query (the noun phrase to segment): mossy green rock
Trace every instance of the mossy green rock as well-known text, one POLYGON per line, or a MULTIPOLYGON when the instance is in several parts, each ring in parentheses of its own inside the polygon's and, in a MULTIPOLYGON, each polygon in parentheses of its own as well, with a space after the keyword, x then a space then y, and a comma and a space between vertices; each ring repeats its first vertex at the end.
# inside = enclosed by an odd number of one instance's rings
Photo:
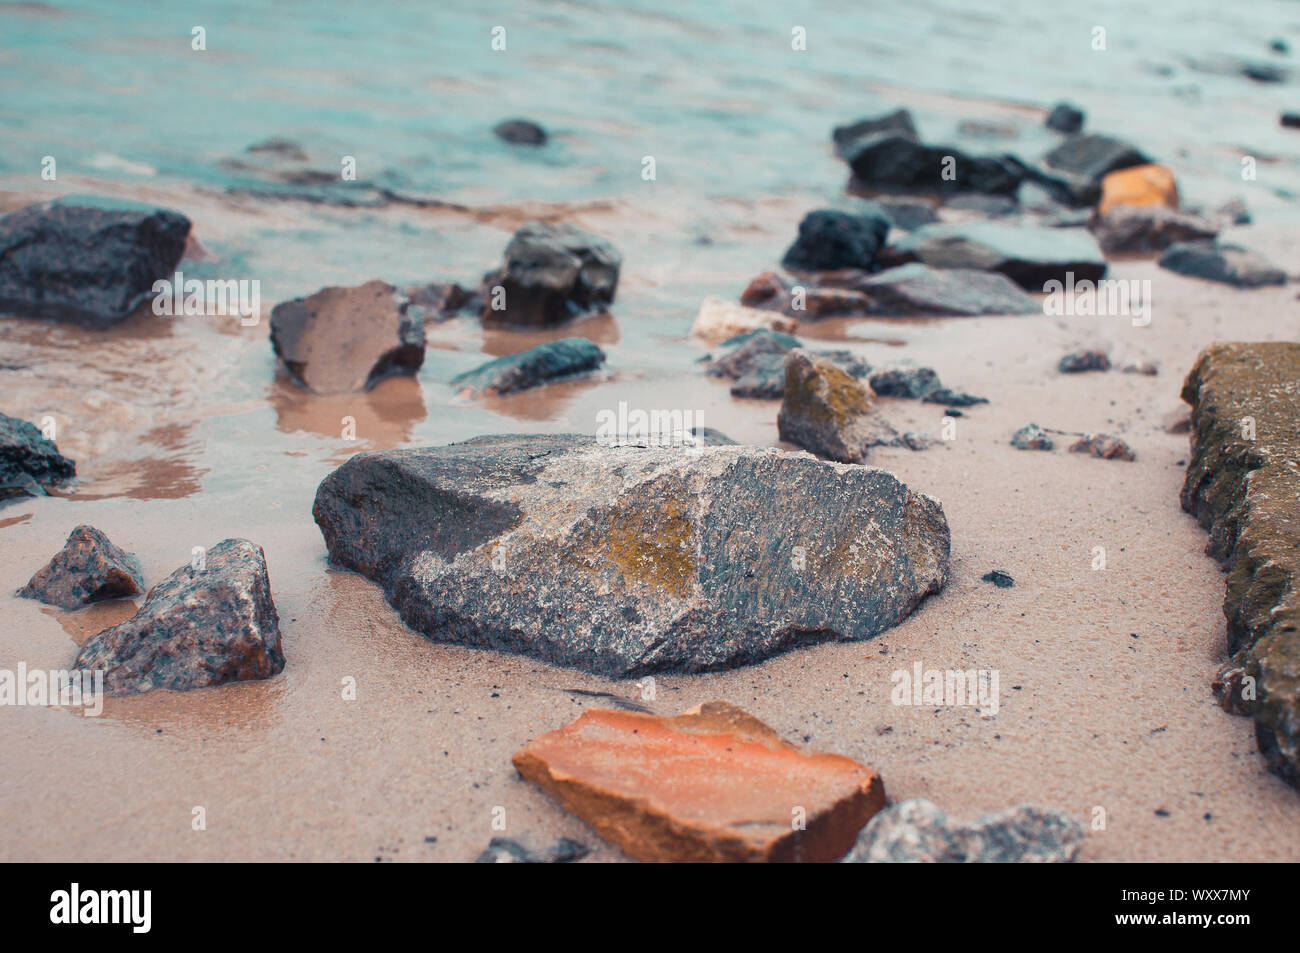
POLYGON ((1209 551, 1230 567, 1224 607, 1230 656, 1215 685, 1228 709, 1255 715, 1258 746, 1274 772, 1300 788, 1300 402, 1300 343, 1222 343, 1204 351, 1185 381, 1182 396, 1191 406, 1191 457, 1181 503, 1210 533, 1209 551))

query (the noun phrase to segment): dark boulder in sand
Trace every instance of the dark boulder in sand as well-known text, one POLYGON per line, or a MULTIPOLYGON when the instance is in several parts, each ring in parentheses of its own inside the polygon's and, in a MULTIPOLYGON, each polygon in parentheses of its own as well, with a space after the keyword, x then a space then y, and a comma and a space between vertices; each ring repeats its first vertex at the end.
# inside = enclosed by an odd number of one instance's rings
POLYGON ((468 396, 508 394, 539 386, 554 380, 570 377, 596 369, 605 362, 606 356, 598 346, 584 338, 567 338, 545 343, 519 353, 498 358, 452 379, 452 384, 460 393, 468 396))
POLYGON ((503 268, 484 277, 482 319, 487 322, 532 326, 547 326, 563 323, 586 312, 605 309, 614 299, 622 258, 608 241, 570 225, 532 222, 520 227, 507 246, 503 268))
POLYGON ((548 136, 544 128, 532 121, 523 119, 516 119, 500 122, 493 130, 497 137, 513 145, 540 146, 547 144, 548 136))
POLYGON ((691 449, 601 445, 588 435, 486 436, 450 446, 357 454, 321 482, 313 510, 332 560, 379 583, 409 626, 437 641, 512 652, 618 679, 658 671, 701 672, 752 663, 794 647, 819 641, 866 639, 897 623, 947 580, 949 534, 941 506, 878 468, 837 466, 803 454, 737 445, 691 449))
POLYGON ((843 126, 834 127, 832 137, 838 155, 842 158, 847 158, 855 141, 873 136, 895 134, 916 140, 919 136, 910 112, 905 109, 900 109, 876 118, 868 118, 843 126))
POLYGON ((55 443, 44 436, 38 428, 26 421, 0 414, 0 499, 19 495, 44 496, 47 488, 73 477, 76 471, 74 462, 60 454, 55 443))
POLYGON ((784 267, 793 271, 824 271, 851 268, 870 270, 877 252, 883 245, 890 227, 890 220, 882 210, 853 213, 824 209, 808 213, 800 224, 798 237, 786 252, 782 261, 784 267))
POLYGON ((75 322, 102 329, 123 320, 154 295, 153 286, 157 280, 171 279, 183 255, 192 224, 180 213, 162 209, 128 206, 124 203, 82 204, 60 201, 33 205, 0 217, 0 313, 75 322))
POLYGON ((1072 272, 1075 281, 1100 279, 1108 267, 1095 241, 1085 232, 1067 229, 1030 227, 982 221, 958 225, 927 226, 899 240, 894 246, 901 252, 913 255, 924 264, 937 268, 975 269, 1002 273, 1024 288, 1041 292, 1045 283, 1054 280, 1065 281, 1072 272))
POLYGON ((1099 218, 1089 226, 1105 254, 1142 254, 1162 251, 1176 243, 1215 238, 1219 230, 1218 226, 1197 216, 1179 212, 1160 206, 1118 206, 1099 218))
POLYGON ((1270 285, 1284 285, 1287 280, 1285 272, 1274 266, 1261 256, 1235 245, 1219 244, 1212 241, 1174 243, 1160 256, 1159 263, 1161 267, 1184 275, 1232 285, 1241 288, 1251 288, 1270 285))
POLYGON ((328 287, 310 296, 278 304, 271 314, 270 335, 274 350, 295 383, 321 395, 366 390, 388 376, 417 373, 426 355, 422 308, 412 305, 406 295, 385 282, 376 280, 356 287, 328 287))
POLYGON ((1056 104, 1045 119, 1046 127, 1062 133, 1069 134, 1077 133, 1082 129, 1085 117, 1083 111, 1068 102, 1061 102, 1056 104))
POLYGON ((860 833, 854 847, 841 861, 847 863, 1067 863, 1075 860, 1086 833, 1081 824, 1059 811, 1027 805, 1021 805, 965 823, 952 819, 929 800, 914 799, 898 803, 877 814, 860 833))
POLYGON ((1254 715, 1258 746, 1273 771, 1300 789, 1300 429, 1300 342, 1217 344, 1202 353, 1183 385, 1182 398, 1191 405, 1191 456, 1181 497, 1182 506, 1210 533, 1209 553, 1228 564, 1225 602, 1228 659, 1215 682, 1225 708, 1254 715))
POLYGON ((70 534, 64 547, 17 592, 20 597, 35 599, 68 610, 76 610, 97 601, 136 596, 144 590, 142 573, 135 557, 116 546, 97 528, 84 524, 76 527, 70 534))
POLYGON ((151 589, 135 616, 92 637, 78 655, 74 666, 79 670, 104 672, 106 690, 111 694, 141 693, 160 688, 181 691, 233 681, 270 678, 284 668, 276 608, 272 600, 263 549, 244 539, 225 539, 206 552, 201 569, 192 564, 181 567, 151 589))
POLYGON ((989 314, 1006 315, 1041 313, 1042 307, 1004 274, 966 269, 940 269, 913 261, 863 279, 856 287, 870 299, 872 313, 895 316, 969 316, 989 314))
POLYGON ((828 459, 846 463, 862 463, 873 446, 900 445, 901 437, 873 408, 873 394, 869 386, 851 376, 830 359, 799 349, 790 352, 785 359, 785 381, 782 404, 778 417, 778 430, 780 438, 828 459))

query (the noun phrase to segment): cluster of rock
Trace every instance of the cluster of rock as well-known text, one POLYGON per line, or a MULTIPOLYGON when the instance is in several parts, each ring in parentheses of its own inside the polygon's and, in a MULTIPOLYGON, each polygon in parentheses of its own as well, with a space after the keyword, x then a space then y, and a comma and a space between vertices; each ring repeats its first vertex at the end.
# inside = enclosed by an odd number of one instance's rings
MULTIPOLYGON (((1087 454, 1102 459, 1113 459, 1131 462, 1136 460, 1135 452, 1121 439, 1113 435, 1098 433, 1078 434, 1078 439, 1068 448, 1070 452, 1087 454)), ((1054 443, 1045 430, 1035 423, 1029 423, 1014 434, 1009 442, 1017 449, 1050 451, 1054 449, 1054 443)))

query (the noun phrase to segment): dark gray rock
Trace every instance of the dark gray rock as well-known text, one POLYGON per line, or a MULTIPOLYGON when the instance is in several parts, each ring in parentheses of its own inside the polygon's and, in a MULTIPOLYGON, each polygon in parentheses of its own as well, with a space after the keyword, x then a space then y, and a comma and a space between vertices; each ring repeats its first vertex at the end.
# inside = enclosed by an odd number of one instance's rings
POLYGON ((1004 570, 995 569, 985 574, 981 577, 982 581, 993 583, 998 588, 1010 588, 1014 586, 1014 580, 1012 576, 1004 570))
POLYGON ((1045 283, 1052 280, 1064 281, 1071 272, 1075 281, 1100 279, 1108 267, 1095 241, 1085 231, 1031 227, 982 221, 964 224, 927 226, 900 239, 895 245, 899 251, 914 255, 923 263, 932 267, 1000 272, 1024 288, 1041 292, 1045 283))
POLYGON ((1283 128, 1295 128, 1300 129, 1300 112, 1295 113, 1282 113, 1278 121, 1283 128))
POLYGON ((617 679, 661 671, 700 672, 749 664, 799 645, 831 639, 867 639, 900 621, 946 580, 950 539, 938 501, 910 491, 888 472, 868 467, 846 467, 765 448, 724 446, 693 450, 598 445, 589 435, 488 436, 451 446, 357 454, 321 483, 313 510, 332 560, 379 583, 409 626, 438 641, 518 653, 617 679))
POLYGON ((532 388, 556 380, 575 376, 596 369, 604 363, 606 356, 598 346, 584 338, 566 338, 544 343, 528 350, 496 359, 454 378, 452 384, 460 393, 470 395, 503 395, 532 388))
POLYGON ((579 860, 588 854, 589 850, 585 845, 567 838, 558 838, 551 847, 538 851, 531 851, 516 841, 501 837, 493 837, 488 846, 476 859, 475 863, 567 863, 579 860))
POLYGON ((284 668, 276 608, 272 600, 263 550, 245 539, 226 539, 207 551, 202 569, 184 565, 150 590, 136 615, 91 637, 76 658, 75 669, 104 672, 106 691, 115 695, 145 692, 160 688, 180 691, 238 680, 270 678, 284 668))
POLYGON ((1083 126, 1085 117, 1083 111, 1068 102, 1061 102, 1056 104, 1045 119, 1045 125, 1049 128, 1061 133, 1072 134, 1080 132, 1083 126))
POLYGON ((603 309, 613 302, 622 261, 621 255, 604 239, 570 225, 532 222, 520 227, 506 248, 503 268, 484 277, 482 320, 489 322, 533 326, 557 325, 590 311, 603 309), (504 291, 504 308, 494 308, 496 286, 504 291))
POLYGON ((741 378, 757 369, 766 357, 775 356, 782 365, 785 353, 801 345, 798 339, 791 335, 763 328, 739 335, 722 342, 718 355, 706 358, 706 372, 712 376, 733 379, 741 378))
POLYGON ((952 820, 933 803, 921 798, 895 804, 874 816, 859 835, 857 842, 842 862, 856 863, 1062 863, 1074 861, 1086 834, 1082 825, 1058 811, 1023 805, 982 817, 968 825, 952 820))
POLYGON ((482 307, 481 297, 477 291, 465 288, 454 282, 432 282, 406 288, 404 292, 411 305, 419 307, 426 319, 441 322, 463 313, 477 313, 482 307))
POLYGON ((1133 166, 1149 164, 1152 160, 1128 143, 1104 135, 1086 134, 1068 137, 1045 156, 1043 162, 1047 168, 1082 178, 1099 186, 1102 178, 1110 172, 1133 166))
POLYGON ((125 207, 118 203, 78 204, 68 201, 33 205, 0 217, 0 312, 26 317, 65 320, 103 329, 124 319, 154 295, 153 284, 160 279, 171 279, 182 257, 191 227, 189 220, 176 212, 153 208, 125 207))
POLYGON ((986 398, 979 397, 950 389, 942 384, 936 372, 931 368, 916 365, 910 362, 900 362, 868 370, 865 375, 874 393, 883 396, 917 399, 930 403, 966 407, 988 402, 986 398))
POLYGON ((1041 313, 1041 306, 1003 274, 965 269, 938 269, 919 263, 908 263, 879 273, 863 281, 858 287, 870 300, 872 313, 899 316, 923 315, 932 316, 964 316, 990 314, 1007 315, 1041 313))
POLYGON ((0 414, 0 499, 19 495, 46 496, 46 489, 73 477, 76 471, 74 462, 59 454, 56 444, 45 437, 38 428, 26 421, 0 414))
POLYGON ((1014 196, 979 193, 957 193, 945 199, 944 204, 946 208, 976 213, 991 218, 1002 218, 1016 216, 1021 210, 1018 202, 1014 196))
POLYGON ((367 390, 388 376, 417 373, 426 355, 422 308, 412 305, 407 297, 389 284, 376 280, 354 288, 326 287, 311 296, 277 304, 271 314, 270 337, 276 355, 295 383, 321 395, 367 390))
POLYGON ((808 213, 800 223, 798 237, 783 256, 782 266, 793 271, 825 271, 849 268, 871 270, 876 253, 884 244, 890 225, 888 217, 881 209, 855 214, 834 210, 824 209, 808 213))
POLYGON ((896 132, 882 132, 855 138, 843 148, 842 154, 860 185, 876 188, 905 188, 941 193, 969 191, 1009 195, 1016 191, 1026 174, 1025 166, 1012 156, 972 156, 955 147, 926 145, 909 136, 896 132))
POLYGON ((1029 423, 1014 434, 1011 440, 1011 445, 1017 449, 1026 450, 1038 450, 1049 451, 1053 449, 1054 444, 1050 437, 1036 423, 1029 423))
POLYGON ((1245 288, 1286 284, 1286 274, 1262 257, 1236 245, 1220 244, 1210 241, 1180 243, 1170 246, 1159 259, 1160 266, 1172 271, 1189 276, 1245 288))
POLYGON ((838 155, 842 158, 846 158, 854 143, 858 140, 884 134, 897 134, 914 140, 919 138, 909 110, 900 109, 880 117, 864 119, 848 125, 836 127, 833 131, 832 138, 838 155))
POLYGON ((1092 231, 1105 254, 1136 254, 1162 251, 1174 243, 1214 238, 1219 231, 1216 225, 1199 217, 1157 206, 1120 206, 1111 210, 1092 224, 1092 231))
POLYGON ((1058 371, 1062 373, 1077 373, 1095 371, 1109 371, 1111 364, 1108 355, 1103 351, 1095 349, 1081 349, 1064 355, 1058 363, 1058 371))
POLYGON ((98 529, 84 524, 76 527, 70 534, 63 548, 18 591, 17 596, 38 600, 71 611, 101 600, 130 597, 141 593, 144 587, 142 574, 136 558, 116 546, 98 529))
POLYGON ((780 438, 828 459, 846 463, 862 463, 873 446, 899 445, 899 435, 873 408, 871 390, 828 359, 797 348, 786 356, 783 401, 778 417, 778 430, 780 438))
POLYGON ((500 122, 493 131, 502 140, 514 145, 539 146, 545 145, 548 139, 546 131, 539 125, 531 121, 523 119, 517 119, 500 122))
POLYGON ((894 227, 904 231, 910 231, 939 221, 939 216, 933 204, 921 198, 895 197, 882 197, 876 203, 885 213, 894 227))

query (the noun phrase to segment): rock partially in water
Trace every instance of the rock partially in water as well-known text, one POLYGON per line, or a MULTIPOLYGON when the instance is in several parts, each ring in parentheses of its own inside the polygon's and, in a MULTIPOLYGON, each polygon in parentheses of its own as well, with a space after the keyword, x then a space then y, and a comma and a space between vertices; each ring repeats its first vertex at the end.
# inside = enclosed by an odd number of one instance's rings
POLYGON ((711 295, 704 299, 691 330, 692 334, 707 341, 720 341, 762 329, 783 332, 793 331, 797 326, 797 321, 789 316, 770 310, 747 307, 729 302, 719 297, 711 295))
POLYGON ((437 641, 523 654, 617 679, 661 671, 700 672, 749 664, 794 647, 819 641, 867 639, 902 620, 947 579, 949 533, 940 505, 876 468, 839 466, 802 454, 737 445, 691 449, 600 445, 589 435, 488 436, 450 446, 357 454, 321 482, 313 509, 332 560, 379 583, 409 626, 437 641))
POLYGON ((570 225, 529 222, 515 233, 506 249, 504 267, 484 277, 482 318, 485 322, 532 326, 553 326, 589 312, 607 309, 614 299, 623 257, 605 239, 570 225))
POLYGON ((585 845, 567 838, 558 838, 552 846, 538 851, 531 851, 518 842, 505 837, 493 837, 488 846, 477 858, 475 863, 568 863, 583 859, 590 851, 585 845))
POLYGON ((556 380, 571 377, 597 369, 604 363, 606 356, 598 346, 584 338, 566 338, 544 343, 528 350, 496 359, 454 378, 451 383, 463 396, 504 395, 532 388, 556 380))
POLYGON ((1112 435, 1104 434, 1086 434, 1069 447, 1070 452, 1082 453, 1103 459, 1116 459, 1131 462, 1137 458, 1131 448, 1121 439, 1112 435))
POLYGON ((740 296, 740 303, 747 307, 754 307, 765 306, 770 302, 783 300, 788 295, 790 288, 786 281, 774 271, 768 271, 757 276, 749 283, 740 296))
POLYGON ((1075 860, 1086 833, 1082 825, 1059 811, 1024 805, 982 817, 969 824, 953 820, 929 800, 915 799, 899 803, 877 814, 860 834, 854 848, 842 861, 848 863, 1069 863, 1075 860))
POLYGON ((1059 102, 1054 106, 1045 119, 1046 127, 1065 134, 1072 134, 1080 132, 1084 124, 1085 116, 1082 110, 1067 102, 1059 102))
POLYGON ((0 499, 15 496, 45 496, 47 489, 75 476, 76 470, 74 462, 60 454, 55 443, 47 438, 32 423, 0 413, 0 499))
POLYGON ((630 857, 647 862, 830 862, 842 856, 854 843, 859 831, 885 804, 884 784, 876 773, 846 757, 802 749, 787 742, 763 722, 726 702, 709 702, 672 717, 597 709, 585 711, 575 722, 531 741, 511 759, 522 777, 550 793, 563 806, 630 857))
POLYGON ((873 409, 871 388, 851 376, 829 359, 799 349, 790 352, 785 359, 785 381, 782 404, 778 417, 779 437, 825 458, 845 463, 862 463, 873 446, 899 445, 899 434, 873 409))
POLYGON ((877 251, 883 246, 890 227, 890 221, 882 208, 855 214, 834 210, 824 209, 808 213, 800 224, 798 237, 785 254, 781 265, 793 271, 823 271, 850 268, 868 270, 872 268, 877 251))
POLYGON ((1286 284, 1287 279, 1285 272, 1274 266, 1261 256, 1235 245, 1219 244, 1212 241, 1193 241, 1171 245, 1159 259, 1160 266, 1181 274, 1244 288, 1286 284))
POLYGON ((833 128, 832 137, 838 156, 847 159, 855 141, 878 135, 896 134, 913 139, 919 139, 918 134, 910 112, 905 109, 900 109, 880 117, 863 119, 851 124, 833 128))
POLYGON ((1111 363, 1106 352, 1098 349, 1081 349, 1069 353, 1063 356, 1058 363, 1058 372, 1063 373, 1077 373, 1097 371, 1108 371, 1111 367, 1111 363))
POLYGON ((20 597, 35 599, 71 611, 101 600, 131 597, 143 592, 143 579, 139 564, 135 557, 119 548, 95 527, 83 524, 76 527, 70 534, 63 548, 17 592, 20 597))
POLYGON ((1130 167, 1151 164, 1151 160, 1131 145, 1115 138, 1094 134, 1082 134, 1068 137, 1044 157, 1042 167, 1030 171, 1034 179, 1049 190, 1059 200, 1076 207, 1096 204, 1100 200, 1102 179, 1111 172, 1130 167))
POLYGON ((233 681, 270 678, 284 668, 277 614, 271 594, 263 549, 244 539, 225 539, 203 555, 200 569, 193 564, 181 567, 151 589, 134 617, 98 633, 85 643, 74 664, 77 670, 104 672, 106 691, 115 695, 146 692, 155 689, 186 690, 233 681))
POLYGON ((1098 213, 1103 216, 1115 209, 1122 207, 1158 207, 1176 211, 1179 207, 1179 196, 1174 176, 1171 170, 1165 166, 1157 164, 1147 164, 1116 170, 1104 176, 1101 183, 1101 197, 1098 207, 1098 213))
POLYGON ((323 395, 367 390, 388 376, 417 373, 425 356, 424 311, 386 282, 376 280, 356 287, 328 287, 315 294, 276 305, 271 314, 270 335, 274 351, 296 384, 323 395))
POLYGON ((482 302, 479 292, 464 287, 454 282, 433 282, 406 288, 404 292, 411 305, 420 307, 424 317, 439 323, 463 313, 477 313, 481 310, 482 302))
POLYGON ((899 251, 913 255, 924 264, 940 269, 969 269, 1003 273, 1023 288, 1041 292, 1047 281, 1065 281, 1070 273, 1075 281, 1096 280, 1106 275, 1107 264, 1095 241, 1085 232, 1067 229, 1020 226, 987 221, 963 224, 927 226, 899 240, 895 245, 899 251))
POLYGON ((524 119, 515 119, 501 122, 492 130, 500 139, 511 144, 538 147, 546 144, 548 136, 544 128, 534 122, 524 119))
POLYGON ((1119 206, 1096 220, 1090 227, 1103 251, 1108 254, 1142 254, 1162 251, 1177 243, 1215 238, 1219 226, 1196 216, 1154 206, 1143 207, 1119 206))
POLYGON ((1026 450, 1038 450, 1049 451, 1053 449, 1054 444, 1050 437, 1036 423, 1029 423, 1014 434, 1011 440, 1011 445, 1017 449, 1026 450))
POLYGON ((918 263, 909 263, 883 271, 862 281, 858 288, 870 299, 872 313, 893 316, 969 316, 990 314, 1007 315, 1041 313, 1043 307, 1003 274, 966 269, 941 269, 918 263))
POLYGON ((1225 708, 1254 713, 1257 744, 1273 772, 1300 789, 1300 456, 1300 342, 1217 344, 1202 353, 1184 383, 1182 397, 1191 407, 1191 456, 1181 497, 1182 506, 1210 533, 1209 553, 1228 564, 1224 609, 1229 657, 1218 678, 1225 708))
POLYGON ((101 329, 123 320, 154 295, 154 282, 172 279, 184 252, 192 223, 184 216, 169 210, 106 202, 88 205, 69 200, 35 204, 0 217, 0 313, 73 322, 101 329))

